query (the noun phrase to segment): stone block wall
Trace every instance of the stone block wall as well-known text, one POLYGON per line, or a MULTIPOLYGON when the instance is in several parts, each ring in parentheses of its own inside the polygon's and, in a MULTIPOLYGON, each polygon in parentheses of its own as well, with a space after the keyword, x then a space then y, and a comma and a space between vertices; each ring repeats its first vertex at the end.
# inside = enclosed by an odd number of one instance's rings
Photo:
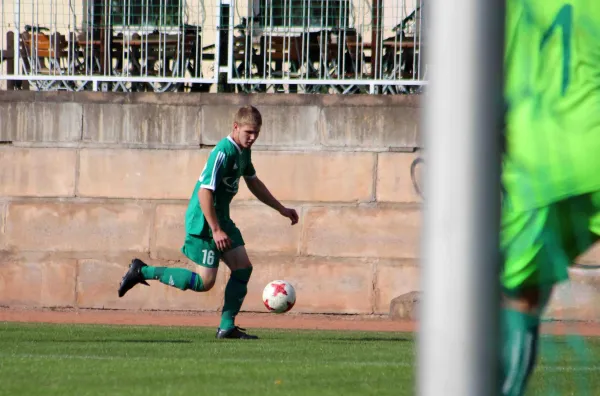
MULTIPOLYGON (((242 232, 255 268, 243 310, 262 311, 261 290, 270 279, 287 279, 298 289, 297 313, 388 314, 391 299, 420 289, 419 246, 421 227, 421 202, 410 179, 410 164, 419 154, 419 100, 413 97, 373 96, 174 94, 45 93, 0 91, 0 306, 55 307, 219 311, 229 270, 222 266, 214 289, 207 293, 184 292, 153 282, 151 287, 138 287, 119 300, 116 287, 132 258, 137 256, 155 265, 192 267, 180 252, 184 234, 184 212, 195 183, 214 144, 230 132, 234 111, 243 104, 252 103, 263 113, 263 130, 253 150, 253 160, 259 176, 278 199, 299 211, 300 223, 294 226, 271 209, 255 200, 242 182, 231 213, 242 232)), ((594 319, 598 316, 598 274, 575 269, 573 282, 558 289, 548 314, 553 318, 594 319)), ((596 248, 578 261, 590 264, 600 263, 600 251, 596 248)))
POLYGON ((138 287, 119 300, 116 287, 133 256, 157 265, 191 266, 180 251, 184 235, 184 214, 191 192, 212 146, 230 132, 234 110, 248 102, 260 108, 264 122, 252 159, 259 176, 276 197, 299 212, 300 223, 292 227, 288 220, 255 199, 243 183, 232 207, 232 216, 242 231, 255 268, 244 310, 265 311, 260 296, 265 283, 274 279, 288 279, 298 291, 297 313, 387 314, 391 298, 419 288, 418 245, 420 222, 419 199, 412 186, 408 169, 418 146, 418 101, 413 98, 340 98, 324 96, 163 95, 145 94, 136 95, 12 92, 0 94, 0 207, 0 305, 15 306, 132 309, 220 310, 228 269, 222 265, 216 287, 208 293, 184 292, 153 282, 151 287, 138 287))

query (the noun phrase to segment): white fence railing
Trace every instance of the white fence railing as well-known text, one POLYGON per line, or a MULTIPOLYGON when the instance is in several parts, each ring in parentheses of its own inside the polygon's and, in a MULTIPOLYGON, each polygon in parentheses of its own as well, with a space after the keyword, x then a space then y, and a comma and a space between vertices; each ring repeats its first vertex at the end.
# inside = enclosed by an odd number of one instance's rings
POLYGON ((132 91, 205 91, 337 93, 367 92, 372 93, 403 93, 419 89, 426 82, 426 65, 421 56, 424 21, 422 17, 423 0, 229 0, 6 0, 0 0, 0 82, 4 89, 132 91))

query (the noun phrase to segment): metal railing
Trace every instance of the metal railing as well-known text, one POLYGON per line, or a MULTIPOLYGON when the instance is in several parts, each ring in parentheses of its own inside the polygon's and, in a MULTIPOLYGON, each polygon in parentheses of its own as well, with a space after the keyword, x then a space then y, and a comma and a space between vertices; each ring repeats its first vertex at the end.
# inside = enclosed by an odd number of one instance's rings
POLYGON ((205 91, 337 93, 403 93, 416 90, 426 83, 426 65, 422 60, 423 0, 243 0, 72 0, 0 0, 0 81, 7 89, 134 91, 205 91))
POLYGON ((229 69, 228 81, 238 84, 251 91, 264 91, 270 86, 277 90, 283 90, 311 92, 338 92, 343 93, 363 91, 374 92, 406 92, 410 86, 424 85, 425 70, 421 58, 422 28, 422 1, 413 2, 413 12, 408 12, 407 1, 325 0, 254 0, 245 16, 241 16, 237 9, 230 16, 230 21, 228 61, 229 69))

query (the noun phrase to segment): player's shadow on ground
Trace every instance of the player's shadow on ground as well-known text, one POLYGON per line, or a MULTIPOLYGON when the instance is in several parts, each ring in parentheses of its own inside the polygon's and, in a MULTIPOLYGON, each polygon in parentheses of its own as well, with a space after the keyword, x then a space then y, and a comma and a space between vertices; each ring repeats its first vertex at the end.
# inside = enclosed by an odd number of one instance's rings
POLYGON ((412 342, 415 340, 410 338, 404 337, 380 337, 382 338, 374 337, 335 337, 328 340, 337 341, 342 341, 346 342, 350 341, 367 342, 412 342))
POLYGON ((190 343, 194 342, 190 340, 166 340, 140 339, 95 339, 91 340, 87 339, 78 339, 76 340, 53 340, 53 342, 59 342, 72 343, 76 342, 85 343, 100 343, 98 342, 107 343, 112 343, 110 342, 119 343, 148 343, 150 344, 157 343, 175 344, 190 343))

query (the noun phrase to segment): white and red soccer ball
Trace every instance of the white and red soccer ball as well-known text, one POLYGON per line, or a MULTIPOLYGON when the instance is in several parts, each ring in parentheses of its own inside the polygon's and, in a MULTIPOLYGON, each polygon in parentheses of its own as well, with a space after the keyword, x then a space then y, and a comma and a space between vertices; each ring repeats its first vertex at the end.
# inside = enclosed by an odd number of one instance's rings
POLYGON ((263 291, 262 298, 265 306, 271 313, 284 313, 290 311, 296 302, 296 295, 295 290, 289 282, 282 280, 274 280, 267 284, 263 291))

